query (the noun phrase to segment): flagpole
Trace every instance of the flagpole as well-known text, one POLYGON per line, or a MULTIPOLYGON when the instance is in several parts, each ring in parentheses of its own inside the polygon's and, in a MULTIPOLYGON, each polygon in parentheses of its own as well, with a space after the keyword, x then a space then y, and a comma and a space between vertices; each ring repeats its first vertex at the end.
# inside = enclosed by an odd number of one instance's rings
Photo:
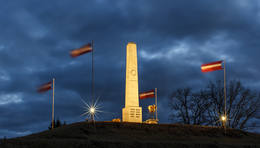
POLYGON ((224 59, 224 113, 226 121, 225 119, 224 123, 224 127, 226 131, 226 123, 227 119, 226 106, 226 62, 224 59))
MULTIPOLYGON (((92 106, 94 103, 94 44, 93 39, 91 44, 92 48, 92 90, 91 94, 92 102, 92 106)), ((92 114, 91 117, 92 121, 94 121, 94 117, 92 114)))
POLYGON ((157 103, 157 88, 155 88, 155 97, 156 111, 156 121, 158 121, 158 115, 157 108, 158 110, 157 103))
POLYGON ((52 130, 54 127, 54 92, 55 82, 55 78, 53 78, 53 96, 52 109, 52 130))

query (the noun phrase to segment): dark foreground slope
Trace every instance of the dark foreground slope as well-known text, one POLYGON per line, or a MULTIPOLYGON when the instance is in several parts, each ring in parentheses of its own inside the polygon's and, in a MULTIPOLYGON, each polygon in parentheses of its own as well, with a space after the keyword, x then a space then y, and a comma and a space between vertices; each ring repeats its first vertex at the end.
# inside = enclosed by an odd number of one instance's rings
POLYGON ((0 147, 7 148, 19 147, 23 148, 77 148, 82 147, 86 148, 91 147, 91 148, 100 147, 104 148, 115 147, 125 148, 129 147, 148 148, 158 147, 185 148, 193 147, 198 148, 223 148, 228 147, 237 148, 256 148, 260 147, 260 134, 254 134, 232 129, 227 129, 226 134, 223 129, 215 127, 210 127, 198 126, 169 124, 151 125, 146 124, 124 123, 100 122, 96 122, 95 125, 85 122, 79 122, 49 131, 47 131, 23 137, 5 140, 1 141, 0 147))

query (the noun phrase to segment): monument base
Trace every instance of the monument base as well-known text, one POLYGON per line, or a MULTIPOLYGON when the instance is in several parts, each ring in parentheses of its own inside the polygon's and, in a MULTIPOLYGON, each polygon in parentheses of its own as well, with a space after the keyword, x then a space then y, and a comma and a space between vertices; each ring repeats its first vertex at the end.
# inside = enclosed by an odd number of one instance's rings
POLYGON ((131 107, 126 107, 122 109, 123 114, 122 117, 122 121, 125 122, 131 122, 142 123, 142 109, 143 108, 139 107, 129 106, 131 107))

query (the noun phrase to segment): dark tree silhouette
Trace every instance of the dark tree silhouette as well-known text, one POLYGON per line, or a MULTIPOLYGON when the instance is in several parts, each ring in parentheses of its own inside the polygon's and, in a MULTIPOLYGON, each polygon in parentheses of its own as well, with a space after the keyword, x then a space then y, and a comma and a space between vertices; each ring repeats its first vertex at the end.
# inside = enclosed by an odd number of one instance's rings
POLYGON ((204 93, 206 92, 200 91, 202 92, 193 95, 190 88, 185 88, 183 89, 179 89, 176 91, 171 95, 169 104, 173 112, 171 115, 171 119, 175 120, 178 123, 191 124, 195 124, 199 125, 200 124, 204 124, 206 118, 206 114, 205 113, 210 106, 210 103, 208 99, 208 95, 204 93))
MULTIPOLYGON (((173 92, 169 100, 169 105, 172 111, 170 118, 173 122, 179 123, 201 125, 209 125, 218 126, 222 124, 219 122, 220 116, 224 114, 224 95, 223 82, 218 81, 214 83, 210 82, 207 88, 203 89, 198 92, 194 92, 189 88, 179 89, 173 92)), ((258 114, 260 107, 260 94, 247 88, 243 87, 240 81, 230 81, 227 86, 227 109, 228 127, 240 129, 246 129, 257 126, 253 119, 259 118, 258 114)))
MULTIPOLYGON (((61 122, 58 118, 57 120, 54 120, 54 128, 60 127, 66 125, 66 124, 65 120, 63 124, 61 124, 61 122)), ((52 128, 52 122, 51 122, 48 128, 50 131, 52 128)))

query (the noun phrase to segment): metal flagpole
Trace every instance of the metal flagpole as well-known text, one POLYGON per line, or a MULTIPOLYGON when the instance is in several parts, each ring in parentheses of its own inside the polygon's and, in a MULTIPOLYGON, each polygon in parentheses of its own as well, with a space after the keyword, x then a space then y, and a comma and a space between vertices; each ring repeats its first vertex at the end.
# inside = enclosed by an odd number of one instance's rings
POLYGON ((157 108, 158 110, 157 103, 157 88, 155 88, 155 97, 156 111, 156 121, 158 121, 158 115, 157 108))
POLYGON ((226 129, 226 123, 227 119, 226 106, 226 62, 224 59, 224 114, 225 118, 224 125, 225 131, 226 129))
MULTIPOLYGON (((91 91, 92 104, 91 105, 95 104, 94 103, 94 46, 93 39, 91 44, 92 48, 92 93, 91 91)), ((92 121, 94 121, 94 115, 93 114, 91 115, 92 121)))
POLYGON ((53 96, 52 109, 52 130, 54 127, 54 123, 55 125, 54 120, 54 92, 55 82, 55 78, 53 78, 53 96))

